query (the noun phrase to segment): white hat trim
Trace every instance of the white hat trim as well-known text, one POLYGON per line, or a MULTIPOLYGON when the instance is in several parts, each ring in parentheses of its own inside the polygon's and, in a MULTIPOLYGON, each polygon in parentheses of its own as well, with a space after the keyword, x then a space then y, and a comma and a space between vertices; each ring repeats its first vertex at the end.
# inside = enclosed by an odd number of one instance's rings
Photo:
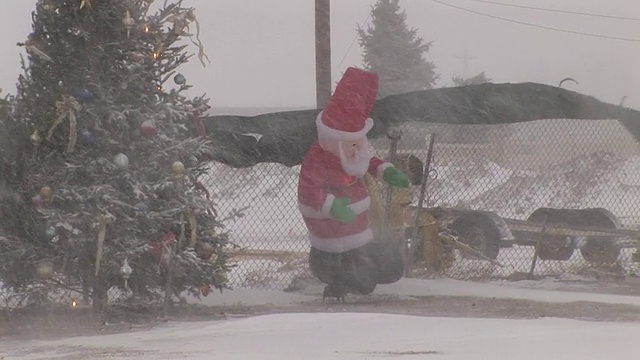
POLYGON ((368 117, 365 121, 365 126, 360 130, 356 132, 350 132, 334 129, 329 127, 323 123, 322 118, 322 110, 318 115, 316 119, 316 125, 318 134, 318 138, 330 140, 351 141, 355 141, 360 139, 365 136, 372 128, 374 124, 374 120, 368 117))

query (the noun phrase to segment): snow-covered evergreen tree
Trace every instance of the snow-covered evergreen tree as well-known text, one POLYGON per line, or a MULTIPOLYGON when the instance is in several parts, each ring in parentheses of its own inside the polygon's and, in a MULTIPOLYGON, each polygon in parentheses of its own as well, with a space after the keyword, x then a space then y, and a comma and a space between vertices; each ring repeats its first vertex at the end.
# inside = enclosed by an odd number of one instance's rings
POLYGON ((491 79, 486 76, 484 72, 481 72, 474 76, 466 78, 461 76, 454 76, 452 79, 453 85, 457 87, 471 85, 477 85, 491 82, 491 79))
POLYGON ((413 28, 409 29, 406 23, 406 12, 400 11, 399 0, 378 0, 371 10, 371 25, 365 29, 358 27, 359 42, 363 52, 363 65, 366 70, 378 73, 380 81, 379 97, 428 89, 432 88, 439 76, 435 72, 435 65, 424 57, 433 43, 425 43, 422 38, 417 36, 417 29, 413 28))
POLYGON ((2 255, 1 263, 15 274, 4 286, 21 287, 39 279, 50 279, 70 287, 90 289, 95 308, 104 306, 109 288, 129 288, 136 297, 157 297, 165 288, 167 298, 186 290, 198 294, 207 293, 211 287, 224 288, 228 269, 225 251, 228 241, 205 188, 197 180, 206 169, 200 155, 211 152, 211 145, 206 140, 200 120, 209 107, 204 97, 188 98, 183 92, 191 87, 178 68, 192 57, 186 52, 190 42, 197 45, 199 59, 204 63, 207 59, 198 37, 200 29, 193 8, 184 8, 181 1, 168 1, 157 11, 149 10, 151 0, 38 0, 32 18, 32 31, 25 42, 28 58, 23 64, 24 74, 19 78, 15 114, 30 138, 28 150, 19 161, 24 177, 21 186, 24 198, 47 219, 45 235, 28 239, 20 252, 2 255))

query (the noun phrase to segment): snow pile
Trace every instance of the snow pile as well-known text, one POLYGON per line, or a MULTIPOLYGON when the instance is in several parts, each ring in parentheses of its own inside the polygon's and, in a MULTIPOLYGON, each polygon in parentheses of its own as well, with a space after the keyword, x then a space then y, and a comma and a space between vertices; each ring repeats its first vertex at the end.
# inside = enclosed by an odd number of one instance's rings
POLYGON ((608 209, 620 218, 637 217, 640 203, 640 156, 625 158, 605 152, 596 152, 575 158, 566 162, 549 166, 536 173, 513 173, 511 177, 501 185, 492 188, 466 203, 472 208, 493 211, 504 217, 525 219, 538 207, 577 208, 599 207, 608 209))
POLYGON ((477 162, 465 161, 442 164, 434 163, 434 170, 435 178, 429 182, 429 186, 427 189, 427 204, 430 206, 438 206, 449 207, 463 204, 476 198, 484 193, 505 183, 512 175, 513 171, 502 168, 498 165, 490 161, 483 160, 477 162))

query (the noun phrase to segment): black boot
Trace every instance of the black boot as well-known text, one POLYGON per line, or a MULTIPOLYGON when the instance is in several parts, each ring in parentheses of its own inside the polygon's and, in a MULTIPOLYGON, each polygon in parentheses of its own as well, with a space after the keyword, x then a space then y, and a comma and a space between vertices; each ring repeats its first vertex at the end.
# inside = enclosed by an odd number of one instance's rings
POLYGON ((345 297, 347 293, 345 286, 344 286, 339 283, 333 283, 326 285, 323 291, 323 303, 327 297, 331 298, 335 298, 338 303, 345 302, 345 297))

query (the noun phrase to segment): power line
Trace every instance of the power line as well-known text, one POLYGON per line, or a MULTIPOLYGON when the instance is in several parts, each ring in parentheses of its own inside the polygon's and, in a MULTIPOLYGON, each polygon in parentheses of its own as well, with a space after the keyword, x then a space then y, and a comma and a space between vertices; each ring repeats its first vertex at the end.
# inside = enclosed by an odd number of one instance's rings
POLYGON ((633 21, 640 21, 640 18, 628 17, 611 15, 592 13, 574 11, 566 10, 545 8, 530 6, 514 4, 505 3, 501 2, 484 0, 466 0, 468 1, 510 7, 526 9, 559 13, 575 15, 596 17, 614 19, 618 20, 633 21))
POLYGON ((582 32, 570 30, 551 27, 530 23, 511 19, 493 15, 469 9, 451 4, 447 3, 437 0, 430 0, 430 1, 446 6, 460 10, 491 18, 522 25, 560 32, 591 37, 613 40, 616 40, 632 42, 640 42, 640 39, 629 38, 613 36, 582 32))
MULTIPOLYGON (((358 37, 358 33, 356 33, 356 34, 351 42, 349 47, 343 57, 338 66, 338 68, 342 68, 341 67, 356 41, 358 37)), ((365 21, 362 22, 363 26, 367 25, 368 22, 371 15, 370 13, 365 20, 365 21)))

